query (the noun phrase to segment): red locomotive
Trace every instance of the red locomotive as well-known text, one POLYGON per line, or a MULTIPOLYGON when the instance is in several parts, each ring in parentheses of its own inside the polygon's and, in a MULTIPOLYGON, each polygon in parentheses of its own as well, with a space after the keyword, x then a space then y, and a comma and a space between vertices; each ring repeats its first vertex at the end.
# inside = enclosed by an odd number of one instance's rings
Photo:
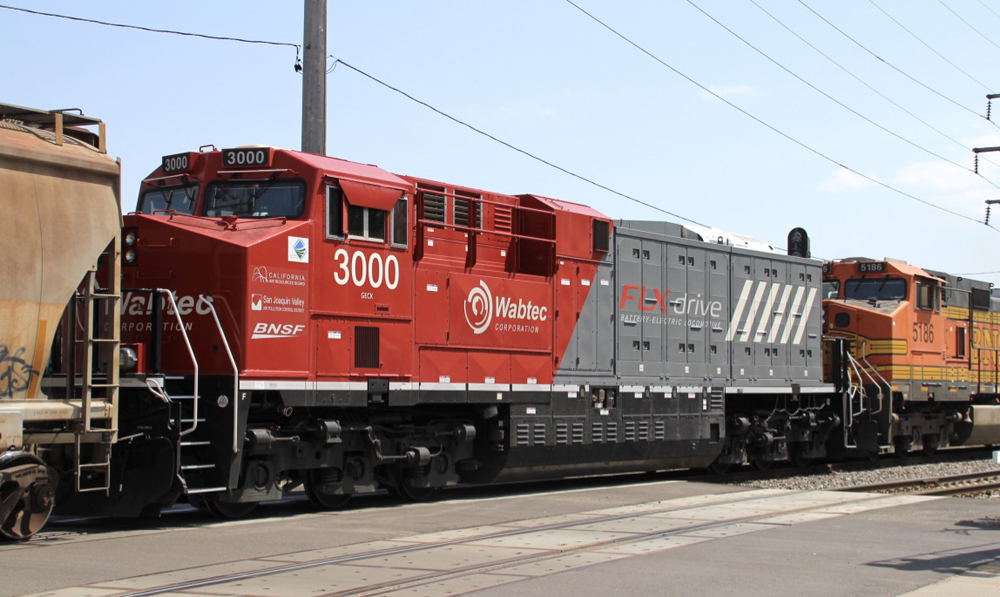
POLYGON ((300 485, 319 508, 340 508, 352 495, 385 488, 406 499, 423 500, 445 485, 687 467, 768 466, 774 462, 998 441, 996 376, 986 372, 997 309, 980 284, 880 262, 883 270, 858 270, 860 261, 826 265, 809 257, 808 239, 800 228, 790 235, 790 255, 722 233, 663 222, 615 221, 583 205, 532 195, 505 195, 386 172, 378 167, 294 151, 258 146, 172 154, 142 184, 136 211, 124 217, 120 248, 104 239, 66 312, 48 373, 40 384, 66 413, 40 421, 0 407, 0 446, 15 456, 0 460, 0 481, 18 475, 24 482, 3 485, 0 532, 21 539, 38 530, 55 503, 65 513, 122 516, 152 514, 183 499, 226 517, 242 517, 262 501, 279 499, 300 485), (867 297, 882 278, 903 279, 903 295, 867 297), (913 325, 913 345, 897 336, 913 325), (917 342, 933 329, 931 350, 917 342))

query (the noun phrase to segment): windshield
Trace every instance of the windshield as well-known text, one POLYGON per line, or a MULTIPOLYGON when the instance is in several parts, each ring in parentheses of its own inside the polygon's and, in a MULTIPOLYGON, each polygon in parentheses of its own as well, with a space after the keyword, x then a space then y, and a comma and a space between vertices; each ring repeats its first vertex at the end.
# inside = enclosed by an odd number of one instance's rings
POLYGON ((156 210, 173 210, 179 213, 188 214, 193 214, 199 188, 197 184, 165 187, 147 191, 141 196, 136 210, 145 214, 152 214, 156 210))
POLYGON ((902 300, 906 298, 907 285, 905 280, 898 278, 881 278, 879 279, 851 279, 846 282, 844 292, 845 299, 871 300, 902 300))
POLYGON ((303 214, 305 191, 305 185, 300 181, 277 180, 275 181, 261 180, 254 181, 240 180, 212 182, 207 188, 203 211, 203 215, 213 217, 232 215, 249 218, 284 217, 294 218, 303 214))
POLYGON ((835 299, 839 296, 840 280, 832 279, 834 280, 824 280, 822 285, 823 295, 823 299, 835 299))

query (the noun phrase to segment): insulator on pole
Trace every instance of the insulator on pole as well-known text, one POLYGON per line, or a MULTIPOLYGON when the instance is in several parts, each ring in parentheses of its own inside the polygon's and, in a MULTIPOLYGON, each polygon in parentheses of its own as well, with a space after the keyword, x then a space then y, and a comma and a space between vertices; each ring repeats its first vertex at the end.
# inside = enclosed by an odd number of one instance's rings
POLYGON ((986 212, 984 224, 988 226, 989 225, 990 213, 991 205, 987 204, 986 208, 986 212))
POLYGON ((979 163, 978 154, 974 154, 974 173, 979 175, 978 171, 978 167, 979 163))
POLYGON ((988 101, 986 113, 986 119, 989 120, 991 119, 991 99, 988 99, 988 101))

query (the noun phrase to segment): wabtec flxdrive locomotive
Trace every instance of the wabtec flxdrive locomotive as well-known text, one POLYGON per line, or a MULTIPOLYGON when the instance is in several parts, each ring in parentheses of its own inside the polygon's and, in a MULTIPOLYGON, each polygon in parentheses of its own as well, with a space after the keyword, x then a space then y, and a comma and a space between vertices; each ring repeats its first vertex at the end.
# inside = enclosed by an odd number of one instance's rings
MULTIPOLYGON (((425 499, 446 485, 688 467, 769 466, 772 462, 995 441, 996 377, 985 376, 986 358, 965 361, 967 391, 923 393, 919 373, 905 386, 900 363, 922 354, 895 326, 873 334, 869 327, 886 308, 831 290, 838 271, 846 290, 856 263, 824 264, 808 257, 808 240, 800 229, 790 236, 796 255, 782 254, 752 240, 665 222, 615 221, 584 205, 533 195, 505 195, 387 172, 377 167, 289 150, 257 146, 172 154, 142 184, 136 211, 124 217, 120 250, 113 244, 69 302, 49 373, 40 383, 50 397, 103 408, 95 418, 71 417, 42 424, 16 419, 25 439, 0 446, 31 458, 37 482, 19 484, 22 507, 4 515, 13 521, 25 510, 47 516, 53 485, 61 477, 54 501, 64 513, 129 516, 154 513, 183 499, 226 517, 240 517, 262 501, 278 499, 301 485, 319 508, 340 508, 352 495, 384 488, 407 499, 425 499), (897 350, 880 361, 864 338, 897 350), (68 438, 64 449, 41 444, 54 436, 68 438), (839 312, 852 312, 850 325, 837 325, 839 312)), ((957 289, 932 317, 967 318, 967 356, 985 346, 977 338, 996 308, 962 304, 957 289)), ((918 310, 912 278, 892 315, 918 310)))

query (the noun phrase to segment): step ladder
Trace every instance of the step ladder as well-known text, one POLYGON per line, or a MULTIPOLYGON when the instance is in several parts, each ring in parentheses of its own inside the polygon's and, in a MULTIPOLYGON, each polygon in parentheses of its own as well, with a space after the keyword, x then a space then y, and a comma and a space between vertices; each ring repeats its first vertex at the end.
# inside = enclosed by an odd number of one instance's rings
MULTIPOLYGON (((75 490, 81 492, 109 492, 111 479, 111 447, 117 440, 119 381, 120 284, 118 255, 120 239, 116 239, 108 247, 99 260, 86 274, 70 313, 71 336, 70 350, 75 354, 77 346, 82 348, 83 361, 80 365, 80 385, 75 389, 81 402, 81 416, 74 426, 75 490), (111 415, 104 427, 95 427, 92 418, 92 405, 95 399, 101 399, 111 407, 111 415), (108 288, 99 288, 97 278, 102 259, 104 273, 108 282, 108 288), (95 378, 95 365, 104 364, 104 374, 95 378), (89 459, 85 462, 84 445, 92 446, 89 459), (81 337, 75 338, 79 327, 83 327, 81 337), (79 310, 82 321, 75 321, 79 310), (104 357, 103 363, 96 358, 104 357)), ((67 386, 76 384, 77 374, 72 365, 67 376, 67 386)))

